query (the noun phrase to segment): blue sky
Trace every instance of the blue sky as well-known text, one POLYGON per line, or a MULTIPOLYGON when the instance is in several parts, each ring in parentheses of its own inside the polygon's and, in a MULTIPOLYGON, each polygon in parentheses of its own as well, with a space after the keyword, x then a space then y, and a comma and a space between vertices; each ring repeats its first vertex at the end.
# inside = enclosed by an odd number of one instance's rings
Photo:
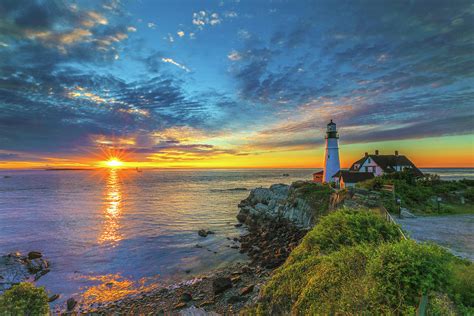
POLYGON ((409 141, 420 139, 460 136, 455 142, 465 144, 464 156, 472 159, 474 75, 474 6, 470 1, 120 1, 71 1, 5 0, 0 3, 0 160, 6 165, 12 161, 72 161, 108 146, 132 152, 135 160, 166 164, 171 162, 189 165, 200 160, 258 158, 277 153, 311 150, 322 147, 324 126, 331 117, 337 122, 346 145, 390 141, 409 141))

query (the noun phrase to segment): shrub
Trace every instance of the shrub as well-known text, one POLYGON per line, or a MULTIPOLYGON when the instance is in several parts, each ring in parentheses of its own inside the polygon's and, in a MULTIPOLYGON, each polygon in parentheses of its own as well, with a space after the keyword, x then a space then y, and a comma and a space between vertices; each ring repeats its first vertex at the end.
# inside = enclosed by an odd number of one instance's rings
POLYGON ((448 254, 444 249, 438 246, 429 244, 419 244, 410 240, 406 240, 396 243, 384 244, 379 247, 368 265, 367 269, 368 277, 372 280, 374 285, 371 290, 373 301, 383 309, 379 312, 385 313, 384 308, 392 312, 404 314, 411 313, 413 308, 417 306, 422 295, 434 290, 441 290, 445 289, 448 283, 449 275, 448 263, 452 259, 452 255, 448 254))
POLYGON ((28 315, 35 316, 48 315, 49 313, 48 297, 43 287, 36 287, 29 283, 21 283, 14 286, 3 294, 0 298, 0 315, 5 316, 28 315))
POLYGON ((337 250, 344 246, 350 246, 362 243, 377 243, 400 240, 401 236, 397 225, 388 222, 373 212, 365 210, 354 210, 344 209, 333 213, 322 218, 318 224, 305 236, 301 244, 292 253, 290 257, 290 262, 298 257, 321 251, 324 254, 337 250))
POLYGON ((314 272, 316 266, 321 260, 320 256, 314 255, 311 257, 293 264, 283 266, 276 270, 271 278, 262 291, 263 299, 258 305, 255 312, 260 315, 280 315, 289 313, 290 310, 293 304, 298 298, 309 280, 309 276, 314 272))
POLYGON ((474 187, 469 187, 471 188, 466 189, 463 195, 464 195, 464 197, 472 203, 474 203, 474 187))
POLYGON ((370 248, 366 246, 348 247, 324 257, 319 265, 314 270, 295 304, 293 305, 291 314, 296 315, 326 315, 343 314, 348 315, 369 313, 370 309, 370 303, 368 300, 368 285, 365 275, 367 261, 370 255, 370 248))
POLYGON ((452 262, 450 266, 451 270, 452 276, 450 280, 449 291, 455 302, 463 307, 474 308, 474 265, 470 262, 466 262, 457 260, 452 262))
POLYGON ((458 314, 456 307, 447 294, 443 293, 432 293, 429 297, 427 309, 426 314, 432 316, 457 316, 458 314))
POLYGON ((463 264, 450 267, 454 257, 438 246, 429 244, 418 244, 413 241, 396 241, 395 235, 388 234, 388 239, 382 232, 373 233, 371 225, 366 225, 365 212, 342 211, 329 215, 317 225, 297 248, 284 265, 277 270, 261 292, 261 299, 255 308, 247 309, 244 314, 275 315, 289 314, 296 315, 350 315, 354 314, 373 315, 396 315, 415 314, 423 294, 430 294, 428 310, 430 315, 449 315, 457 312, 456 301, 445 294, 447 293, 457 298, 463 308, 461 311, 473 311, 468 307, 472 302, 472 265, 463 264), (316 231, 330 229, 336 236, 341 229, 354 238, 348 244, 346 240, 338 240, 337 235, 333 241, 325 234, 316 234, 316 231), (347 226, 347 221, 357 224, 347 226))
MULTIPOLYGON (((335 259, 325 259, 324 255, 328 255, 344 247, 365 243, 379 244, 388 241, 396 241, 400 239, 400 234, 396 225, 387 222, 376 214, 363 210, 342 210, 330 214, 322 218, 318 224, 305 236, 302 242, 292 253, 284 265, 275 271, 271 279, 262 290, 262 299, 255 310, 247 310, 245 314, 256 313, 260 315, 277 314, 288 314, 313 276, 320 271, 320 260, 325 260, 325 266, 332 264, 335 259)), ((302 306, 306 306, 305 301, 301 301, 302 306)), ((359 285, 354 283, 353 288, 359 285)), ((348 260, 349 265, 352 260, 348 260)))

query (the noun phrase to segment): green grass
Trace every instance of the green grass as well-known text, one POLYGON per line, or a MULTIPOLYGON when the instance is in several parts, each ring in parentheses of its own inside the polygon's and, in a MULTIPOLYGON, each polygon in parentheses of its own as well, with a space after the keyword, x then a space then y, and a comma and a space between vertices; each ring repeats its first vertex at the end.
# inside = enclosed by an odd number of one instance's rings
POLYGON ((318 184, 319 183, 306 182, 300 181, 302 182, 296 182, 292 184, 292 190, 289 195, 288 202, 297 204, 297 199, 301 199, 305 201, 311 208, 313 212, 313 218, 318 218, 319 216, 326 215, 329 208, 329 204, 330 196, 333 191, 330 186, 318 184))
POLYGON ((370 211, 345 209, 324 216, 320 221, 305 237, 301 243, 291 254, 285 264, 276 270, 261 292, 261 297, 256 305, 241 312, 245 315, 343 315, 361 314, 366 315, 413 315, 420 302, 420 297, 424 294, 429 295, 428 308, 430 315, 455 315, 473 313, 473 288, 474 264, 458 259, 439 246, 406 240, 401 240, 397 225, 388 222, 370 211))

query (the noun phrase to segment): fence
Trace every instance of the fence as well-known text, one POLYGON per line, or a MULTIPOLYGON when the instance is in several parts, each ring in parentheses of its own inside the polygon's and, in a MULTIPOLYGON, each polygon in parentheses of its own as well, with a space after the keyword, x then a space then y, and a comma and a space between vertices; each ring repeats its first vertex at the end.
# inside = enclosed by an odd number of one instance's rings
POLYGON ((400 233, 402 237, 402 239, 406 240, 408 239, 404 233, 398 225, 398 224, 394 219, 390 213, 389 214, 388 210, 382 205, 379 206, 379 211, 381 215, 386 221, 396 224, 400 233))

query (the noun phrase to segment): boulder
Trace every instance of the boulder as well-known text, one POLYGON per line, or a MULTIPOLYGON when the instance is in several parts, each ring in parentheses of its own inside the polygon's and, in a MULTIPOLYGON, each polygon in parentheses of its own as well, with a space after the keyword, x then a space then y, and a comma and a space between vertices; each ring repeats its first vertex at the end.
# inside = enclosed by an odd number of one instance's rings
POLYGON ((242 223, 244 223, 245 222, 247 218, 247 214, 246 214, 241 211, 240 211, 237 216, 237 220, 242 223))
POLYGON ((242 297, 235 295, 232 296, 227 299, 227 303, 232 304, 237 303, 244 300, 242 297))
POLYGON ((77 301, 73 298, 72 297, 68 299, 66 303, 67 305, 67 311, 73 311, 77 304, 77 301))
POLYGON ((42 253, 37 251, 32 251, 30 252, 29 252, 27 256, 28 256, 28 259, 33 260, 33 259, 37 259, 42 257, 42 253))
POLYGON ((230 278, 226 277, 220 277, 213 280, 212 284, 214 295, 217 295, 227 290, 228 289, 232 288, 232 282, 230 278))
POLYGON ((30 259, 29 256, 23 256, 19 253, 11 253, 7 255, 0 256, 0 293, 8 289, 13 285, 21 282, 37 280, 45 274, 49 272, 49 265, 47 261, 43 259, 41 254, 37 252, 32 252, 30 257, 36 259, 30 259))
POLYGON ((60 296, 59 294, 55 294, 53 295, 48 298, 48 302, 52 302, 58 299, 60 296))
POLYGON ((184 302, 188 302, 192 300, 192 295, 189 293, 184 292, 184 293, 181 294, 180 300, 184 302))
POLYGON ((181 302, 176 304, 172 307, 175 309, 180 309, 185 307, 188 305, 184 302, 181 302))
POLYGON ((202 237, 207 237, 208 234, 206 230, 202 229, 198 231, 198 235, 202 237))
POLYGON ((252 292, 254 288, 254 285, 250 285, 246 287, 245 287, 240 291, 240 295, 246 295, 252 292))

